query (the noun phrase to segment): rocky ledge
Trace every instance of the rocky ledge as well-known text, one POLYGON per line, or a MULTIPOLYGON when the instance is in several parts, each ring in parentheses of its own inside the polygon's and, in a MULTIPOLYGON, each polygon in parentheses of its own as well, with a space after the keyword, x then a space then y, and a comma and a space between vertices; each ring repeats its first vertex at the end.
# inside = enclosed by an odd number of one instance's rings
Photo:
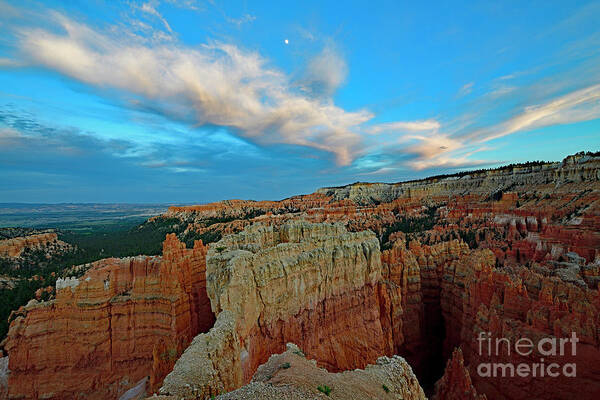
POLYGON ((281 354, 272 355, 266 363, 260 366, 249 384, 237 390, 215 397, 220 400, 246 399, 251 400, 271 400, 288 399, 309 400, 321 398, 328 398, 341 400, 358 398, 363 399, 381 399, 426 400, 425 394, 411 368, 403 358, 398 356, 378 358, 375 364, 369 365, 364 369, 358 369, 335 373, 330 373, 326 369, 317 367, 317 361, 308 359, 300 348, 294 344, 289 343, 285 352, 281 354))
POLYGON ((13 258, 21 257, 25 251, 40 250, 50 254, 68 250, 72 247, 67 243, 59 240, 57 234, 53 232, 48 232, 46 233, 40 233, 0 240, 0 257, 13 258))

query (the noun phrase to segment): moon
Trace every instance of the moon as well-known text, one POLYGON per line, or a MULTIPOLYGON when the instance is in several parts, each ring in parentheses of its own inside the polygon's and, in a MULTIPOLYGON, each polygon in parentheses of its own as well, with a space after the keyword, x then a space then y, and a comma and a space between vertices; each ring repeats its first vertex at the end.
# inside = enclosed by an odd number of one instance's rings
POLYGON ((287 39, 285 39, 284 42, 287 46, 289 44, 289 40, 287 39))

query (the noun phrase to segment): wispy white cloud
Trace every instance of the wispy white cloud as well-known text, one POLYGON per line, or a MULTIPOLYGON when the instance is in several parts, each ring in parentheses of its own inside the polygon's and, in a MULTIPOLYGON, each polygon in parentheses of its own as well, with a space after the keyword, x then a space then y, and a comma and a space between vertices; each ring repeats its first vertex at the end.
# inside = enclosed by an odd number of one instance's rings
POLYGON ((462 97, 467 95, 471 93, 475 84, 474 82, 468 82, 461 87, 458 92, 458 97, 462 97))
MULTIPOLYGON (((528 97, 513 74, 497 78, 487 94, 488 102, 501 96, 520 96, 534 104, 517 111, 513 116, 490 126, 474 129, 467 124, 454 129, 451 123, 430 119, 373 123, 374 114, 366 109, 346 110, 334 104, 333 95, 348 78, 348 65, 336 47, 328 43, 320 53, 309 61, 300 79, 293 80, 256 52, 245 50, 231 44, 212 42, 193 47, 180 44, 171 27, 158 10, 159 1, 153 0, 135 6, 150 18, 136 22, 135 29, 151 40, 116 30, 100 30, 55 13, 47 13, 59 29, 28 27, 24 23, 17 28, 18 48, 25 59, 0 59, 0 66, 13 66, 25 62, 44 66, 96 87, 121 89, 132 97, 130 104, 155 106, 170 118, 198 125, 210 124, 229 127, 234 134, 259 144, 294 144, 333 153, 338 165, 347 165, 373 150, 390 145, 388 154, 403 155, 403 165, 415 169, 480 165, 485 161, 473 159, 474 154, 484 150, 486 142, 515 133, 545 126, 583 121, 600 117, 600 84, 593 85, 552 98, 557 88, 528 97), (152 20, 158 18, 164 28, 154 30, 152 20)), ((476 84, 469 81, 459 91, 460 96, 470 94, 476 84)), ((386 171, 399 162, 387 161, 384 165, 368 168, 386 171)), ((239 24, 253 20, 251 14, 243 14, 239 24)), ((189 7, 196 7, 195 2, 182 2, 189 7)))
POLYGON ((319 97, 324 96, 328 97, 332 96, 335 92, 344 82, 347 76, 348 68, 344 59, 336 49, 332 45, 327 45, 321 52, 309 61, 303 78, 300 84, 304 91, 311 95, 319 97))
POLYGON ((227 21, 228 22, 237 26, 238 28, 242 26, 242 25, 246 23, 250 23, 256 20, 256 16, 247 13, 240 16, 242 17, 236 18, 229 17, 227 16, 225 17, 227 21))
MULTIPOLYGON (((152 100, 189 105, 198 124, 213 124, 234 128, 241 135, 261 143, 283 143, 307 146, 334 153, 339 165, 348 165, 361 150, 359 127, 372 118, 373 114, 365 110, 350 112, 335 106, 330 99, 316 99, 299 94, 283 73, 273 68, 257 53, 244 51, 233 45, 213 43, 193 48, 170 45, 147 46, 136 41, 130 42, 93 29, 56 13, 54 19, 64 30, 64 34, 37 28, 23 28, 19 30, 20 47, 33 63, 44 65, 79 80, 95 86, 119 88, 152 100)), ((322 80, 335 84, 336 79, 329 76, 322 80)))
POLYGON ((484 150, 483 147, 475 148, 470 144, 460 139, 443 133, 434 132, 418 135, 409 135, 402 138, 406 143, 403 152, 412 156, 409 160, 403 164, 415 170, 420 170, 432 168, 451 168, 475 166, 484 164, 487 161, 479 160, 474 160, 470 157, 477 152, 484 150))
POLYGON ((416 170, 437 167, 462 167, 486 164, 490 161, 472 159, 473 154, 489 149, 484 145, 489 141, 520 132, 548 126, 580 122, 600 118, 600 84, 573 91, 539 105, 528 106, 516 115, 506 120, 491 126, 472 131, 466 134, 450 136, 443 133, 434 132, 423 135, 409 135, 402 138, 409 143, 402 151, 415 157, 406 164, 416 170))
POLYGON ((517 87, 505 85, 497 85, 487 94, 492 98, 496 98, 504 96, 509 94, 515 91, 517 87))
POLYGON ((366 132, 373 134, 386 133, 411 132, 438 130, 441 126, 439 122, 433 119, 427 119, 429 120, 407 121, 398 121, 374 125, 367 128, 366 132))
POLYGON ((160 20, 165 27, 169 33, 173 33, 172 29, 166 19, 158 12, 157 7, 159 3, 157 0, 152 0, 141 4, 139 7, 142 12, 149 14, 155 17, 160 20))
POLYGON ((365 172, 358 174, 361 175, 365 176, 372 175, 388 175, 392 173, 394 173, 399 169, 395 167, 383 167, 372 171, 365 172))
POLYGON ((562 95, 543 104, 528 106, 512 118, 493 126, 475 131, 465 136, 466 139, 485 142, 519 132, 539 128, 546 126, 566 124, 600 118, 600 83, 562 95))
POLYGON ((457 156, 441 156, 430 159, 417 159, 409 162, 406 164, 415 170, 423 170, 433 168, 463 168, 480 166, 493 164, 495 161, 483 160, 475 160, 470 157, 473 153, 466 153, 465 155, 457 156))
POLYGON ((512 73, 512 74, 503 75, 495 79, 498 80, 510 80, 515 78, 516 74, 512 73))
POLYGON ((13 59, 4 57, 0 57, 0 68, 3 67, 18 67, 23 65, 20 61, 13 59))
POLYGON ((411 139, 417 141, 417 144, 410 145, 406 148, 406 152, 418 155, 420 158, 427 159, 432 159, 446 153, 450 153, 463 147, 463 143, 460 141, 443 134, 435 134, 431 135, 421 135, 404 137, 406 141, 411 139))
POLYGON ((312 42, 316 41, 319 35, 317 35, 310 30, 300 26, 296 28, 298 33, 300 37, 309 41, 312 42))
MULTIPOLYGON (((165 2, 180 8, 198 11, 202 10, 203 8, 200 2, 196 0, 165 0, 165 2)), ((208 1, 211 2, 211 0, 208 1)))

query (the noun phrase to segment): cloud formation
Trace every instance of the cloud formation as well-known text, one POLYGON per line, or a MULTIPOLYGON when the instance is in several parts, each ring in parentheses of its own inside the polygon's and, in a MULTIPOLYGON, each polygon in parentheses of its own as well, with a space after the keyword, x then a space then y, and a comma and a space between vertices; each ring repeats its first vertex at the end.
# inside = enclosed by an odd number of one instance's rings
POLYGON ((429 131, 436 130, 440 129, 441 125, 438 121, 431 119, 427 120, 415 121, 401 121, 385 123, 374 125, 366 129, 367 132, 372 134, 387 133, 408 132, 429 131))
MULTIPOLYGON (((227 127, 233 134, 260 145, 284 144, 306 147, 333 154, 337 165, 345 166, 375 150, 397 158, 378 168, 391 168, 400 165, 418 170, 439 167, 448 168, 483 164, 483 160, 472 160, 472 155, 483 150, 486 142, 518 132, 550 125, 583 121, 600 117, 600 85, 589 86, 536 105, 526 107, 499 123, 473 129, 468 126, 453 130, 436 119, 374 123, 375 114, 365 109, 347 110, 334 103, 333 96, 348 78, 348 65, 336 47, 329 43, 313 58, 309 60, 300 79, 295 81, 255 51, 248 51, 232 44, 212 42, 192 47, 181 44, 169 23, 158 10, 159 0, 150 0, 133 6, 138 14, 145 14, 146 21, 129 21, 137 34, 114 29, 100 30, 53 12, 46 13, 51 23, 28 27, 24 23, 15 30, 18 50, 25 56, 21 59, 0 58, 0 66, 41 65, 98 88, 119 89, 125 93, 128 104, 137 109, 153 110, 171 119, 195 126, 210 125, 227 127), (155 29, 148 19, 160 21, 160 29, 155 29)), ((493 100, 514 95, 515 87, 505 84, 514 76, 503 76, 489 95, 493 100)), ((169 0, 181 7, 197 9, 197 2, 169 0)), ((459 97, 471 93, 475 84, 469 81, 459 91, 459 97)), ((237 23, 224 15, 227 21, 241 24, 254 20, 250 14, 244 14, 237 23)))
POLYGON ((410 156, 408 160, 404 162, 404 165, 414 170, 423 170, 433 168, 451 168, 466 167, 482 165, 490 161, 474 160, 470 158, 473 154, 483 150, 483 147, 475 148, 459 138, 440 132, 436 128, 429 131, 425 131, 418 134, 412 134, 401 136, 400 141, 403 146, 401 152, 410 156))
POLYGON ((155 17, 161 21, 161 22, 165 27, 169 33, 173 33, 173 32, 169 24, 165 18, 160 14, 156 8, 158 5, 158 1, 154 0, 153 1, 149 1, 145 3, 144 3, 140 6, 140 10, 155 17))
POLYGON ((435 131, 422 135, 405 136, 402 140, 416 140, 417 144, 409 144, 403 151, 416 157, 406 164, 416 170, 438 167, 450 167, 483 165, 486 161, 470 159, 473 154, 487 149, 484 144, 490 141, 519 132, 536 129, 547 126, 574 123, 600 118, 600 84, 573 91, 555 98, 543 104, 526 107, 514 116, 494 125, 459 135, 451 136, 435 131))
POLYGON ((343 57, 331 46, 326 46, 320 53, 309 61, 304 78, 301 85, 304 90, 311 95, 317 97, 331 97, 335 92, 345 81, 348 73, 348 67, 343 57))
MULTIPOLYGON (((244 51, 233 45, 218 43, 205 44, 196 48, 187 48, 174 45, 157 45, 152 47, 135 41, 127 41, 93 29, 56 13, 53 17, 65 33, 55 33, 45 29, 33 28, 20 30, 20 47, 33 63, 40 64, 97 87, 122 89, 147 99, 189 105, 194 111, 196 124, 212 124, 229 127, 238 131, 240 135, 260 143, 283 143, 307 146, 333 153, 339 165, 348 165, 360 151, 359 126, 372 118, 373 114, 365 110, 350 112, 338 107, 328 98, 318 99, 298 93, 283 73, 272 67, 257 53, 244 51)), ((321 81, 329 90, 342 82, 339 75, 327 74, 324 63, 316 63, 313 67, 314 74, 324 74, 321 81)), ((326 52, 326 58, 331 59, 332 55, 326 52)))
POLYGON ((244 24, 246 23, 250 23, 256 20, 256 17, 250 14, 246 13, 241 16, 242 17, 236 18, 226 17, 226 20, 230 23, 234 24, 235 25, 239 28, 244 24))
MULTIPOLYGON (((0 169, 5 187, 0 196, 0 201, 11 202, 101 202, 105 201, 132 202, 184 202, 193 203, 215 201, 230 198, 272 199, 286 197, 302 192, 310 193, 317 186, 332 185, 332 176, 318 173, 328 165, 323 159, 307 163, 305 158, 312 155, 309 148, 293 149, 294 158, 280 146, 272 149, 264 149, 230 135, 223 129, 218 128, 179 137, 180 141, 155 142, 151 140, 141 144, 134 141, 103 138, 97 132, 61 125, 60 121, 49 122, 37 119, 36 115, 16 107, 0 104, 0 169)), ((349 174, 343 175, 346 169, 336 169, 336 181, 344 182, 352 179, 349 174)))
POLYGON ((467 95, 471 93, 473 89, 474 85, 474 82, 470 82, 468 83, 467 83, 460 88, 458 93, 458 97, 462 97, 467 95))
MULTIPOLYGON (((416 170, 423 170, 431 168, 461 168, 495 164, 497 161, 481 160, 472 159, 471 156, 476 153, 484 150, 484 148, 458 154, 455 152, 447 152, 443 151, 435 153, 433 156, 423 155, 407 162, 407 165, 416 170)), ((417 150, 421 150, 430 151, 431 147, 428 148, 426 144, 422 149, 417 148, 417 150)), ((455 149, 460 149, 460 146, 455 149)), ((432 143, 428 143, 429 146, 432 143)))
POLYGON ((517 132, 539 128, 546 126, 565 124, 590 120, 595 119, 600 117, 600 84, 597 84, 565 94, 550 101, 544 104, 531 106, 526 107, 522 112, 506 121, 486 129, 476 131, 466 136, 469 139, 473 139, 485 142, 512 134, 517 132))
POLYGON ((16 130, 9 127, 0 127, 0 146, 7 149, 19 145, 23 136, 16 130))

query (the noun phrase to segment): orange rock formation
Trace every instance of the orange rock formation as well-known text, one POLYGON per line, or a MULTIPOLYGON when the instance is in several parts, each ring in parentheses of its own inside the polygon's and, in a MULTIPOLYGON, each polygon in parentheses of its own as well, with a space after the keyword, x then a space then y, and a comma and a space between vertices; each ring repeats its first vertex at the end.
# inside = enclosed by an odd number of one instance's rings
POLYGON ((151 386, 158 386, 178 357, 195 335, 212 327, 213 319, 205 288, 205 262, 206 248, 198 241, 192 249, 188 249, 172 234, 164 242, 163 257, 137 257, 121 259, 107 259, 96 262, 86 274, 79 278, 58 279, 56 286, 56 299, 40 303, 33 301, 14 314, 5 347, 9 354, 9 398, 33 398, 60 399, 81 397, 103 399, 116 396, 145 376, 151 376, 151 386))
POLYGON ((473 386, 468 369, 465 366, 462 351, 458 348, 454 350, 452 357, 448 362, 444 375, 436 385, 436 391, 433 400, 486 400, 486 395, 478 395, 476 390, 473 386))
MULTIPOLYGON (((42 249, 52 243, 58 242, 58 237, 56 233, 43 233, 39 234, 36 234, 8 239, 0 240, 0 257, 20 257, 25 249, 42 249)), ((67 243, 59 242, 65 246, 68 247, 67 243)))
POLYGON ((317 224, 295 221, 278 227, 255 225, 238 234, 224 238, 209 250, 207 272, 207 291, 217 318, 217 326, 207 334, 198 336, 177 363, 173 371, 165 380, 161 393, 189 398, 215 395, 220 392, 232 390, 248 382, 259 366, 267 361, 270 355, 284 350, 287 342, 294 338, 308 355, 331 372, 365 366, 376 361, 380 355, 392 355, 391 335, 382 328, 379 307, 381 264, 378 242, 374 234, 369 232, 348 233, 341 225, 317 224))

